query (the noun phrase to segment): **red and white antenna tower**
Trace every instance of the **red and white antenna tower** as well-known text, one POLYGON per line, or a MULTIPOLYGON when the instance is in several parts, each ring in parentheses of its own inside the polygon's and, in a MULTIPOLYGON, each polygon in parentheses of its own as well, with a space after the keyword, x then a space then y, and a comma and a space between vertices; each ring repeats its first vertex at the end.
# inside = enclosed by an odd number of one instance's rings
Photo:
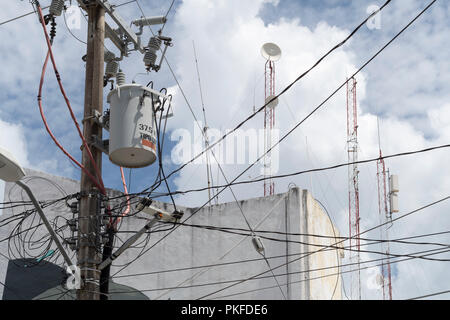
MULTIPOLYGON (((265 106, 264 115, 264 179, 264 196, 273 195, 275 190, 275 184, 272 178, 271 152, 269 151, 272 147, 272 134, 275 124, 275 108, 279 101, 275 100, 265 106)), ((281 49, 275 44, 271 43, 267 43, 262 46, 261 50, 262 56, 266 59, 265 68, 265 105, 275 97, 275 61, 279 60, 281 56, 281 49)))
POLYGON ((359 171, 356 163, 358 160, 358 144, 357 133, 358 129, 357 118, 356 79, 353 77, 347 81, 347 133, 348 155, 348 162, 353 164, 348 165, 348 179, 349 201, 349 226, 350 248, 350 262, 358 266, 357 271, 352 272, 350 273, 351 283, 350 291, 351 299, 356 300, 361 300, 360 269, 360 244, 359 235, 360 231, 359 224, 360 219, 359 212, 359 196, 358 177, 359 171))
POLYGON ((392 300, 392 292, 391 269, 389 255, 390 251, 389 244, 389 236, 388 232, 390 225, 385 223, 392 221, 392 216, 388 206, 387 182, 386 184, 388 174, 385 167, 385 163, 382 154, 380 143, 380 138, 379 123, 377 118, 378 131, 379 149, 380 158, 377 162, 378 197, 380 225, 384 225, 380 229, 381 240, 386 240, 381 242, 381 251, 387 254, 383 259, 381 266, 381 273, 380 284, 382 288, 383 300, 392 300))

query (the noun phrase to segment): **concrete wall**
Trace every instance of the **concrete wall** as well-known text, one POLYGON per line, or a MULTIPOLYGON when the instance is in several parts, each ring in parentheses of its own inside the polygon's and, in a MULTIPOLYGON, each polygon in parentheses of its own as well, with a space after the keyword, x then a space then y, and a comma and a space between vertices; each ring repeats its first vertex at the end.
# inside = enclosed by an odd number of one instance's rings
MULTIPOLYGON (((309 237, 304 234, 319 234, 339 237, 338 232, 327 215, 307 190, 292 188, 289 192, 268 197, 222 204, 204 208, 197 212, 197 208, 180 208, 184 213, 183 219, 192 216, 186 223, 200 225, 248 229, 243 214, 247 218, 252 229, 289 233, 290 235, 269 233, 260 235, 278 239, 278 241, 263 239, 267 261, 255 251, 251 241, 251 237, 185 226, 180 226, 165 239, 153 247, 167 232, 152 232, 144 253, 135 261, 122 270, 122 267, 140 255, 142 248, 133 248, 128 250, 114 262, 111 272, 114 282, 132 287, 143 292, 151 299, 195 299, 208 295, 207 299, 283 299, 283 295, 289 299, 341 299, 341 285, 340 276, 335 275, 313 280, 314 278, 336 273, 339 268, 325 269, 320 271, 308 272, 308 270, 339 265, 341 250, 323 250, 313 254, 307 253, 322 249, 309 244, 328 245, 334 243, 335 239, 325 238, 309 237), (268 264, 273 268, 281 266, 273 271, 277 276, 278 285, 269 269, 268 264), (255 278, 225 289, 230 285, 251 277, 255 278), (199 268, 206 265, 216 265, 208 268, 199 268), (209 295, 221 289, 225 290, 209 295), (183 269, 175 271, 168 272, 174 269, 183 269)), ((48 175, 27 169, 27 176, 26 180, 38 199, 53 199, 79 191, 78 181, 48 175)), ((116 246, 131 235, 126 231, 135 231, 143 227, 148 217, 145 213, 140 214, 123 220, 116 246)), ((13 184, 5 184, 5 201, 21 199, 27 197, 13 184)), ((58 215, 72 217, 64 203, 57 206, 47 208, 45 212, 50 219, 58 215)), ((15 224, 12 223, 0 229, 0 240, 8 237, 15 224)), ((7 259, 0 257, 0 281, 4 282, 7 264, 7 259)), ((0 252, 8 257, 7 242, 0 242, 0 252)), ((172 205, 156 202, 156 206, 163 207, 170 211, 172 205)), ((2 219, 12 214, 12 210, 5 210, 2 219)), ((15 214, 23 211, 23 207, 13 209, 15 214)), ((120 192, 109 190, 110 195, 120 195, 120 192)), ((45 234, 45 229, 40 228, 36 234, 45 234)))
MULTIPOLYGON (((309 241, 317 246, 309 246, 309 251, 314 251, 321 250, 321 251, 308 257, 308 262, 309 270, 317 270, 308 274, 309 280, 309 298, 315 300, 342 300, 342 295, 341 284, 342 279, 339 273, 339 267, 340 259, 344 257, 344 252, 342 243, 336 246, 342 248, 339 250, 330 250, 324 246, 333 245, 341 240, 331 240, 326 238, 314 237, 309 237, 309 241), (334 268, 325 268, 323 267, 338 266, 334 268)), ((306 211, 308 213, 306 221, 307 229, 307 233, 311 235, 330 235, 339 239, 340 234, 336 227, 334 226, 328 213, 322 209, 321 205, 314 199, 308 191, 303 194, 303 205, 307 208, 306 211)))

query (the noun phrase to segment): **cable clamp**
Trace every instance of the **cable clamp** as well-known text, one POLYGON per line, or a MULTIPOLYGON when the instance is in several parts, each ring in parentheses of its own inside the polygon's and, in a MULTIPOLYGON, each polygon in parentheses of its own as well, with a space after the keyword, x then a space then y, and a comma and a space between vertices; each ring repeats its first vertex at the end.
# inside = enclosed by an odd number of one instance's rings
POLYGON ((77 266, 81 269, 82 269, 81 266, 91 265, 92 266, 97 266, 99 263, 100 259, 94 260, 88 259, 84 259, 86 260, 79 260, 77 264, 77 266))
POLYGON ((87 144, 91 147, 94 147, 104 153, 108 155, 109 155, 109 139, 102 140, 96 135, 92 135, 91 137, 91 141, 87 144))

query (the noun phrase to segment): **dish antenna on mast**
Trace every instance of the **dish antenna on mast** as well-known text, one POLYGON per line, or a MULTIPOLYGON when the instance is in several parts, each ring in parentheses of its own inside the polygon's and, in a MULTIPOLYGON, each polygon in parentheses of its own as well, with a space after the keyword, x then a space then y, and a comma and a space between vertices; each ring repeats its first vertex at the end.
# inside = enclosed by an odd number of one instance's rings
POLYGON ((276 44, 272 43, 266 43, 262 46, 261 51, 261 53, 263 57, 267 60, 272 61, 274 62, 279 60, 281 58, 281 54, 282 54, 281 50, 276 44))
MULTIPOLYGON (((265 43, 261 48, 261 53, 262 55, 269 65, 270 70, 269 75, 270 80, 270 84, 268 89, 266 84, 266 91, 269 89, 269 92, 266 93, 265 103, 267 104, 267 107, 273 109, 278 105, 278 99, 272 100, 275 96, 274 87, 274 62, 278 61, 281 57, 282 53, 280 48, 276 44, 272 43, 265 43)), ((266 73, 267 76, 267 70, 266 73)), ((267 78, 266 81, 267 83, 267 78)))
POLYGON ((261 49, 261 53, 266 61, 265 66, 265 92, 264 128, 264 160, 263 173, 265 178, 264 183, 264 196, 273 195, 275 190, 275 184, 271 177, 272 177, 271 166, 271 156, 270 151, 273 145, 272 136, 272 132, 275 126, 275 108, 278 104, 278 99, 276 98, 275 87, 275 62, 281 58, 281 50, 275 43, 265 43, 261 49))

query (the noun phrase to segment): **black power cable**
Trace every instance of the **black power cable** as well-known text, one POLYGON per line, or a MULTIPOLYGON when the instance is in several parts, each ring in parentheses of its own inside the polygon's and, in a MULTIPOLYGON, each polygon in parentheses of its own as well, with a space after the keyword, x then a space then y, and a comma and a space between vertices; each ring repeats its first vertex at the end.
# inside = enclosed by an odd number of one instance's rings
MULTIPOLYGON (((296 125, 286 134, 273 146, 263 155, 260 157, 248 167, 234 179, 230 182, 233 183, 258 162, 264 155, 268 153, 281 142, 319 109, 339 91, 343 87, 346 85, 347 81, 346 81, 340 86, 320 104, 312 111, 301 121, 296 125)), ((374 55, 355 72, 352 76, 353 77, 357 75, 360 72, 368 65, 390 45, 420 17, 437 1, 435 0, 430 3, 413 19, 399 32, 389 41, 374 55)), ((191 218, 211 201, 209 198, 202 206, 198 208, 188 217, 182 222, 184 222, 191 218)), ((171 232, 160 239, 147 250, 149 250, 166 238, 171 232)), ((217 196, 223 192, 226 188, 222 188, 215 196, 217 196)), ((176 228, 172 230, 173 232, 176 228)), ((170 174, 167 176, 170 177, 170 174)))
MULTIPOLYGON (((290 282, 290 284, 299 283, 310 281, 317 280, 333 276, 340 274, 352 273, 361 270, 370 269, 376 267, 382 266, 382 263, 379 264, 365 267, 359 269, 359 268, 352 269, 341 272, 329 274, 323 276, 319 276, 301 280, 290 282)), ((427 252, 432 252, 435 250, 428 250, 421 252, 415 254, 420 254, 423 255, 419 256, 396 260, 391 262, 393 264, 413 260, 413 259, 436 255, 444 253, 449 252, 450 250, 442 250, 438 252, 430 253, 427 252), (421 253, 428 253, 424 254, 421 253)), ((275 288, 275 285, 270 287, 266 287, 253 290, 250 290, 213 298, 214 299, 222 299, 231 297, 240 294, 254 292, 269 289, 275 288)), ((329 269, 329 267, 318 269, 312 271, 318 271, 326 269, 329 269)), ((384 259, 378 259, 378 261, 382 261, 384 259)), ((300 271, 296 273, 305 273, 300 271)), ((344 266, 350 265, 349 263, 344 266)), ((354 265, 358 265, 355 262, 354 265)), ((376 260, 370 261, 375 262, 376 260)), ((369 262, 367 261, 362 263, 369 262)), ((308 270, 304 272, 308 272, 308 270)))
MULTIPOLYGON (((189 193, 196 192, 201 192, 209 189, 220 188, 226 188, 230 186, 239 185, 251 184, 263 181, 269 179, 279 179, 317 172, 332 170, 356 164, 365 164, 378 161, 381 159, 390 159, 400 157, 408 156, 418 154, 425 153, 437 150, 450 148, 450 144, 446 144, 444 145, 440 145, 418 150, 399 153, 389 155, 385 156, 352 162, 348 162, 330 166, 299 171, 285 174, 275 175, 268 178, 263 177, 257 179, 237 181, 231 183, 219 185, 215 185, 210 187, 206 187, 194 189, 184 190, 178 190, 172 193, 173 195, 182 194, 184 195, 189 193)), ((161 197, 169 195, 164 193, 153 198, 161 197)), ((143 195, 147 193, 143 192, 138 194, 143 195)))
MULTIPOLYGON (((203 296, 198 299, 202 299, 231 287, 260 276, 266 273, 295 262, 300 260, 308 256, 316 253, 321 252, 327 249, 327 246, 321 249, 309 252, 303 254, 300 257, 286 263, 282 264, 263 272, 257 274, 251 277, 242 280, 229 286, 220 289, 214 292, 203 296)), ((426 209, 430 207, 434 206, 450 199, 450 195, 441 199, 427 204, 421 207, 404 214, 398 217, 391 222, 394 222, 403 219, 409 216, 426 209)), ((377 225, 362 232, 354 237, 360 237, 360 236, 383 226, 388 223, 377 225)), ((341 243, 346 240, 342 240, 328 246, 328 251, 330 247, 335 247, 341 243)), ((125 269, 126 268, 122 268, 114 274, 111 278, 112 278, 125 269)), ((154 245, 146 250, 142 255, 155 246, 154 245)), ((406 259, 414 259, 414 257, 410 257, 406 259)), ((346 273, 345 271, 340 273, 346 273)))
MULTIPOLYGON (((177 172, 181 170, 189 164, 192 163, 206 152, 210 150, 227 137, 235 132, 247 122, 256 116, 260 112, 263 110, 274 101, 291 89, 293 85, 303 78, 319 65, 326 57, 349 41, 369 20, 384 9, 392 0, 388 0, 377 10, 370 15, 355 28, 346 38, 331 49, 317 61, 314 65, 304 72, 299 76, 277 95, 273 97, 270 101, 268 101, 255 112, 253 113, 241 122, 233 129, 224 134, 221 138, 217 140, 212 144, 190 160, 179 167, 168 175, 168 178, 177 172)), ((180 90, 182 93, 187 103, 186 95, 185 97, 183 90, 180 90)))
POLYGON ((407 299, 408 300, 417 300, 430 297, 436 296, 448 293, 450 293, 450 290, 445 290, 447 291, 438 292, 434 293, 421 296, 413 298, 407 299))
MULTIPOLYGON (((255 258, 253 259, 237 260, 219 263, 205 265, 201 265, 189 267, 182 267, 178 268, 155 271, 133 274, 128 275, 114 276, 114 278, 119 278, 139 276, 150 275, 165 273, 169 273, 183 271, 201 269, 222 266, 229 266, 233 265, 250 263, 252 262, 264 260, 264 258, 255 258)), ((401 238, 396 240, 402 241, 407 239, 426 237, 449 233, 449 231, 444 232, 434 233, 401 238)), ((293 257, 305 254, 305 252, 301 253, 294 253, 282 255, 267 257, 269 260, 285 258, 293 257)), ((432 243, 428 243, 425 245, 434 245, 438 246, 449 247, 449 244, 432 243)), ((381 259, 376 259, 376 261, 381 261, 385 258, 379 258, 381 259)), ((338 268, 347 265, 342 265, 338 264, 338 268)), ((409 243, 412 244, 426 244, 424 243, 409 243)), ((441 250, 439 249, 432 249, 435 250, 441 250)), ((395 240, 389 240, 392 241, 397 241, 395 240)), ((418 253, 423 253, 422 251, 418 253)), ((412 254, 418 254, 417 253, 412 254)))
MULTIPOLYGON (((166 290, 183 289, 215 285, 220 285, 230 283, 234 283, 244 280, 242 279, 232 279, 223 281, 202 283, 198 284, 193 284, 185 286, 180 287, 176 287, 156 288, 144 290, 138 290, 135 292, 142 292, 159 291, 166 290)), ((441 249, 432 249, 418 252, 410 253, 406 259, 399 259, 391 263, 397 263, 423 257, 442 254, 450 251, 450 249, 443 250, 441 249)), ((320 268, 298 271, 282 273, 276 275, 277 277, 289 275, 300 274, 323 271, 337 268, 337 266, 329 266, 320 268)), ((320 279, 332 276, 340 275, 341 272, 336 272, 338 273, 329 274, 311 278, 293 282, 290 282, 289 284, 320 279)), ((373 260, 362 261, 361 263, 365 264, 370 263, 382 261, 384 259, 371 259, 373 260)), ((261 276, 250 279, 252 280, 257 280, 269 278, 273 277, 270 275, 265 276, 261 276)), ((342 272, 342 273, 348 273, 357 271, 359 269, 352 269, 342 272)), ((341 265, 347 267, 356 265, 359 263, 348 263, 348 264, 341 265)), ((272 287, 258 289, 251 291, 255 291, 272 288, 276 288, 279 286, 270 286, 272 287)), ((381 266, 381 264, 377 264, 379 265, 374 265, 363 268, 364 269, 372 268, 377 266, 381 266)), ((241 292, 236 294, 242 294, 241 292)))
MULTIPOLYGON (((411 211, 396 218, 391 221, 384 223, 368 229, 354 236, 358 237, 369 232, 386 225, 407 217, 423 210, 441 203, 450 199, 450 195, 445 197, 438 200, 411 211)), ((257 274, 244 280, 240 282, 223 288, 219 290, 209 294, 203 296, 198 299, 202 299, 219 292, 225 290, 238 284, 268 272, 269 271, 265 271, 265 272, 257 274)), ((323 248, 316 251, 310 252, 300 257, 289 262, 289 264, 300 260, 313 254, 321 252, 327 248, 323 248)), ((329 246, 330 247, 338 245, 345 240, 341 240, 329 246)), ((283 264, 273 268, 276 269, 281 267, 287 264, 283 264)))

